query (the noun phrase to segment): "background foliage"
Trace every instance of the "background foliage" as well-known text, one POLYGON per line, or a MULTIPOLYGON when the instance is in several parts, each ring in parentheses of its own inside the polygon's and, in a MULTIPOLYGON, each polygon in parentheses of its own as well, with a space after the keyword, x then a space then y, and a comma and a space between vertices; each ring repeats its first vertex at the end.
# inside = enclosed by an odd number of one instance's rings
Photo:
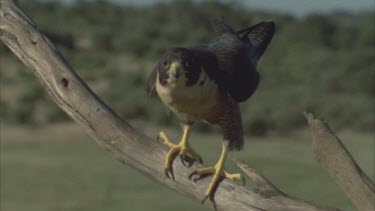
MULTIPOLYGON (((375 23, 374 10, 355 14, 336 12, 323 15, 316 14, 298 18, 287 15, 248 10, 237 5, 207 1, 192 3, 188 1, 174 1, 170 3, 139 7, 112 4, 105 1, 76 0, 75 4, 63 4, 54 2, 29 0, 19 0, 22 10, 35 21, 40 29, 53 41, 82 78, 120 115, 127 118, 135 128, 141 128, 151 138, 161 130, 166 131, 172 141, 178 142, 181 132, 168 126, 178 126, 175 119, 158 99, 149 99, 144 91, 148 75, 162 53, 171 46, 185 46, 214 39, 215 35, 210 26, 210 18, 223 17, 240 29, 263 20, 274 19, 277 24, 277 33, 258 66, 261 76, 261 84, 254 96, 242 106, 246 133, 263 137, 246 137, 246 144, 242 153, 229 153, 227 167, 230 172, 240 172, 231 161, 233 156, 263 173, 284 192, 324 205, 328 205, 346 210, 355 210, 347 198, 315 161, 310 148, 310 133, 306 130, 298 130, 306 125, 302 111, 313 111, 328 120, 360 166, 370 178, 375 178, 373 129, 375 125, 374 103, 375 23)), ((131 210, 207 210, 195 201, 190 201, 158 184, 151 182, 149 178, 114 160, 108 153, 94 145, 89 137, 76 125, 68 122, 69 118, 53 103, 31 72, 0 41, 0 146, 0 200, 0 210, 14 211, 23 210, 37 211, 50 210, 121 210, 125 207, 131 210)), ((214 164, 217 160, 221 147, 220 133, 205 133, 213 128, 201 123, 198 128, 205 132, 192 132, 191 144, 203 157, 206 165, 214 164)), ((253 184, 249 180, 246 185, 251 188, 253 184)))
MULTIPOLYGON (((256 23, 260 21, 272 19, 277 23, 277 32, 268 50, 262 58, 258 66, 261 76, 261 84, 254 96, 247 102, 242 105, 245 130, 250 135, 265 135, 271 132, 287 132, 305 126, 302 111, 312 111, 329 120, 336 129, 349 128, 361 131, 372 131, 375 125, 374 109, 375 105, 374 69, 375 63, 375 28, 373 11, 356 14, 337 12, 326 15, 311 15, 301 18, 297 18, 287 15, 245 10, 237 5, 205 1, 201 3, 193 3, 189 1, 177 1, 169 3, 161 3, 145 7, 134 7, 113 4, 106 1, 89 1, 77 0, 75 4, 63 4, 55 2, 20 1, 21 7, 56 44, 84 80, 112 107, 122 116, 150 121, 156 123, 171 124, 174 120, 159 100, 146 98, 145 85, 148 75, 162 53, 167 49, 174 46, 186 46, 211 40, 216 36, 209 25, 212 18, 223 17, 239 29, 256 23)), ((12 54, 2 43, 0 47, 1 63, 1 81, 0 115, 3 120, 10 123, 34 124, 35 125, 68 120, 64 113, 50 101, 34 77, 12 54)), ((199 129, 208 130, 207 126, 201 125, 199 129)))

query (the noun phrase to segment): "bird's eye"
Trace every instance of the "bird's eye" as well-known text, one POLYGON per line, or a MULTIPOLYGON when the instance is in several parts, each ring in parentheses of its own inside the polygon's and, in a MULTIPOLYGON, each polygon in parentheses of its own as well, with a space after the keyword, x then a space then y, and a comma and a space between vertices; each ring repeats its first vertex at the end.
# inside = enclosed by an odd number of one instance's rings
POLYGON ((169 63, 168 62, 167 60, 163 60, 163 62, 162 62, 164 67, 167 67, 169 63))

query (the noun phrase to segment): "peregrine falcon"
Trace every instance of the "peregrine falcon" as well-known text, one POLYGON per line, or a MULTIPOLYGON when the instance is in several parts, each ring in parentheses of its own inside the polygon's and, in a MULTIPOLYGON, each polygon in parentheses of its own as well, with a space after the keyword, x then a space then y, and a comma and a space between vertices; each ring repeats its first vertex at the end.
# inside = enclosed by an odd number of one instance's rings
POLYGON ((165 172, 166 176, 174 178, 172 165, 176 157, 180 157, 185 166, 185 161, 190 163, 196 161, 202 163, 202 157, 189 145, 189 136, 192 125, 199 121, 220 126, 223 133, 223 143, 222 152, 217 164, 212 167, 198 169, 188 176, 191 180, 193 176, 198 178, 212 174, 213 178, 205 194, 204 202, 209 197, 212 201, 214 192, 220 181, 225 178, 233 180, 242 178, 240 174, 231 174, 224 170, 224 163, 229 150, 242 150, 244 143, 242 122, 239 104, 250 98, 256 89, 260 79, 257 70, 257 63, 269 44, 275 32, 275 25, 273 21, 261 22, 253 26, 237 31, 230 25, 222 19, 211 22, 218 37, 214 40, 206 44, 201 44, 190 47, 176 47, 168 50, 156 65, 149 77, 147 87, 148 96, 159 96, 162 101, 176 116, 181 123, 183 129, 183 133, 180 143, 176 145, 171 142, 162 130, 158 136, 170 148, 165 160, 165 172))

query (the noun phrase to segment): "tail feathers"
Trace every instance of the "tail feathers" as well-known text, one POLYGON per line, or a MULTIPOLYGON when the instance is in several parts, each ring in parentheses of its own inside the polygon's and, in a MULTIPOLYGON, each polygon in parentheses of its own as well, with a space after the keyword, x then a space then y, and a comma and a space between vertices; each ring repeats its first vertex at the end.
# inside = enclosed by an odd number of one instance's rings
POLYGON ((261 22, 253 26, 237 31, 238 34, 242 40, 245 40, 249 39, 256 48, 257 50, 258 58, 260 58, 265 51, 267 47, 271 41, 275 33, 275 23, 272 21, 268 21, 264 22, 261 22))
POLYGON ((219 123, 220 126, 223 132, 224 143, 226 143, 230 151, 231 150, 238 151, 242 149, 244 144, 243 130, 242 123, 241 115, 239 105, 238 103, 231 99, 230 99, 227 111, 219 123))

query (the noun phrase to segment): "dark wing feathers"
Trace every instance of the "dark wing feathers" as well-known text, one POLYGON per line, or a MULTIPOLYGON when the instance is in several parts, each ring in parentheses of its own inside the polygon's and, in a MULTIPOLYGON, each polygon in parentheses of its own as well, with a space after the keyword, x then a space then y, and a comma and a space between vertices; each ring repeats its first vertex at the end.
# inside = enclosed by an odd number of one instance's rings
POLYGON ((248 99, 253 94, 257 87, 260 79, 256 67, 257 60, 259 59, 266 49, 270 42, 275 32, 275 25, 273 21, 266 22, 262 22, 253 26, 237 32, 233 30, 233 27, 223 20, 220 19, 213 22, 214 30, 219 34, 219 38, 210 44, 208 50, 215 54, 217 58, 220 70, 224 72, 222 85, 223 83, 228 92, 235 101, 242 102, 248 99))
POLYGON ((266 22, 262 22, 248 28, 246 28, 237 32, 240 36, 242 40, 250 40, 251 42, 257 50, 257 59, 259 59, 265 51, 267 47, 271 41, 274 35, 275 31, 275 23, 272 21, 268 21, 266 22))
POLYGON ((242 102, 248 99, 253 94, 257 87, 259 82, 259 76, 255 66, 250 60, 247 55, 239 50, 237 56, 233 58, 234 62, 232 64, 233 69, 225 71, 225 81, 226 87, 229 93, 234 100, 238 102, 242 102))
POLYGON ((248 99, 254 92, 259 82, 259 77, 255 66, 250 59, 250 44, 243 41, 233 29, 231 26, 222 20, 218 20, 214 22, 215 29, 220 35, 217 39, 208 45, 207 50, 211 52, 216 56, 219 68, 224 74, 221 84, 223 84, 228 92, 235 101, 242 102, 248 99))
MULTIPOLYGON (((216 40, 211 43, 188 48, 198 56, 210 78, 216 82, 222 90, 226 90, 236 102, 242 102, 248 99, 257 88, 259 81, 259 75, 256 68, 256 63, 250 59, 255 57, 257 61, 264 52, 269 44, 275 32, 275 26, 274 22, 263 22, 242 30, 236 32, 233 27, 222 19, 211 22, 215 31, 219 36, 216 40), (256 51, 254 56, 254 46, 256 51)), ((149 96, 156 96, 155 86, 157 75, 157 68, 155 67, 149 78, 147 86, 147 91, 149 96)))
POLYGON ((216 55, 219 65, 220 69, 225 72, 229 74, 233 71, 236 65, 238 58, 238 56, 242 54, 244 49, 244 47, 242 41, 237 38, 234 34, 223 34, 217 40, 213 42, 208 46, 208 50, 216 55))
POLYGON ((242 102, 249 98, 255 90, 259 81, 258 73, 245 52, 246 48, 240 48, 239 46, 230 48, 231 41, 229 39, 219 40, 209 45, 196 46, 188 49, 194 52, 195 57, 201 61, 204 70, 211 80, 215 81, 219 89, 223 93, 229 93, 234 100, 238 102, 242 102))
POLYGON ((235 34, 237 34, 236 33, 232 26, 226 22, 225 21, 224 19, 217 19, 212 21, 211 20, 211 24, 215 32, 219 35, 226 33, 235 34))

